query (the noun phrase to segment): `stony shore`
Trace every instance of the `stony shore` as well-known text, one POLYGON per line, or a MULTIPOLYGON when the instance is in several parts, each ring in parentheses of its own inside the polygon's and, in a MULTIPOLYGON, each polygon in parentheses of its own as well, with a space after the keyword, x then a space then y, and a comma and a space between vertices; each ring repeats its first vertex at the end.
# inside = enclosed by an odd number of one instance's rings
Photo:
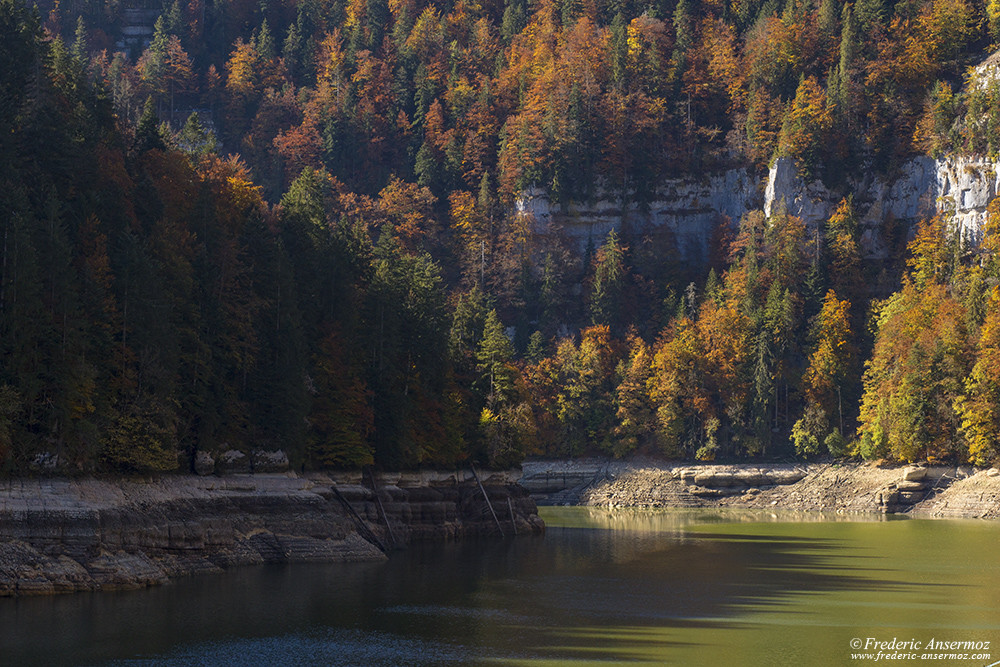
POLYGON ((529 490, 539 504, 577 504, 606 507, 723 507, 859 513, 874 512, 907 514, 923 517, 1000 519, 1000 473, 996 469, 982 470, 967 466, 883 466, 872 463, 841 462, 808 464, 743 465, 694 465, 646 460, 615 461, 592 459, 569 461, 525 461, 520 484, 529 490))
POLYGON ((1000 472, 963 466, 887 466, 852 462, 758 465, 692 465, 640 459, 620 460, 525 461, 522 471, 484 474, 483 484, 492 504, 492 513, 471 473, 382 473, 373 481, 358 474, 270 474, 217 476, 175 476, 122 480, 39 478, 0 481, 0 596, 137 588, 160 584, 178 576, 219 572, 235 566, 273 562, 322 562, 380 560, 388 550, 424 540, 446 540, 479 535, 538 533, 545 529, 536 512, 536 504, 577 504, 605 507, 684 507, 770 509, 851 513, 901 513, 923 517, 1000 519, 1000 472))
POLYGON ((234 566, 272 562, 321 562, 382 560, 386 551, 423 540, 446 540, 470 536, 541 532, 544 527, 527 492, 515 484, 516 473, 483 473, 483 485, 500 522, 498 526, 472 474, 426 472, 378 475, 374 493, 369 476, 363 485, 361 474, 265 474, 218 477, 176 476, 123 480, 71 479, 21 479, 0 481, 0 596, 137 588, 160 584, 178 576, 218 572, 234 566))

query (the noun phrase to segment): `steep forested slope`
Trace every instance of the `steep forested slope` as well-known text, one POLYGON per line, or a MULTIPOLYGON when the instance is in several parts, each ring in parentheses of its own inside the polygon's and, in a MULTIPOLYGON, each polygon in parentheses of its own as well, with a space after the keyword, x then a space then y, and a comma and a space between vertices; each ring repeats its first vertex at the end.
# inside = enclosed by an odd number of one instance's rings
POLYGON ((297 464, 319 466, 453 464, 468 458, 500 465, 529 453, 572 454, 602 449, 620 456, 636 448, 698 458, 844 453, 911 459, 931 455, 990 461, 1000 426, 994 362, 997 270, 990 218, 985 241, 974 253, 950 233, 947 219, 929 220, 906 251, 908 231, 888 223, 881 231, 891 256, 876 266, 862 258, 855 204, 847 197, 826 221, 808 227, 781 209, 718 225, 707 266, 685 262, 667 235, 622 228, 582 254, 558 230, 512 212, 519 191, 539 185, 565 204, 601 193, 642 206, 668 176, 698 179, 723 167, 746 166, 760 173, 776 155, 796 159, 801 173, 836 185, 862 173, 888 174, 914 153, 993 152, 1000 146, 996 83, 963 76, 1000 34, 1000 10, 971 0, 749 1, 422 3, 404 0, 124 4, 42 4, 39 17, 16 0, 0 0, 0 225, 0 462, 13 471, 55 460, 68 469, 169 469, 188 466, 197 450, 284 448, 297 464), (896 284, 903 288, 884 302, 872 287, 896 284))

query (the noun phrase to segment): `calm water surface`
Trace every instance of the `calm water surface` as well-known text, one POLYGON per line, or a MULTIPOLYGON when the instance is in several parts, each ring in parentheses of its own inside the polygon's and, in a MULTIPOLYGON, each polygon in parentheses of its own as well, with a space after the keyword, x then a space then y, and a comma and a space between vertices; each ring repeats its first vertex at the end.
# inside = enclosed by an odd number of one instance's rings
POLYGON ((869 519, 744 513, 607 511, 584 508, 543 508, 549 532, 543 537, 425 546, 394 554, 388 563, 251 567, 219 576, 189 578, 164 587, 142 591, 0 601, 0 665, 392 665, 606 665, 613 662, 691 665, 820 665, 883 664, 852 659, 851 639, 993 641, 990 660, 938 661, 934 664, 986 665, 1000 659, 1000 523, 869 519))

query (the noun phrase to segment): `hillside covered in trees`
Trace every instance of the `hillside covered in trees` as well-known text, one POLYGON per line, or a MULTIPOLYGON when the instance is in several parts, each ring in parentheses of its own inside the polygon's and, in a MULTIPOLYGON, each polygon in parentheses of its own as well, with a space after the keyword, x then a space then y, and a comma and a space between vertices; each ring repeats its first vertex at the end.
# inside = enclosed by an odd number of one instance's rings
POLYGON ((889 224, 882 229, 889 260, 864 260, 854 202, 847 196, 826 222, 813 228, 781 210, 720 224, 707 266, 686 262, 668 237, 621 230, 583 253, 559 231, 513 212, 517 193, 534 184, 564 203, 610 192, 627 202, 650 202, 664 177, 698 177, 737 164, 761 172, 777 155, 796 159, 802 173, 835 185, 860 172, 889 174, 911 155, 1000 151, 1000 86, 965 75, 1000 40, 1000 6, 992 0, 819 0, 509 0, 505 2, 394 0, 305 0, 145 3, 56 2, 29 9, 19 0, 0 0, 0 468, 15 473, 57 460, 62 471, 184 470, 198 450, 281 449, 304 467, 512 464, 526 455, 649 452, 701 460, 829 454, 913 460, 930 456, 985 464, 997 458, 1000 426, 1000 209, 992 211, 981 245, 967 248, 940 216, 911 231, 889 224))

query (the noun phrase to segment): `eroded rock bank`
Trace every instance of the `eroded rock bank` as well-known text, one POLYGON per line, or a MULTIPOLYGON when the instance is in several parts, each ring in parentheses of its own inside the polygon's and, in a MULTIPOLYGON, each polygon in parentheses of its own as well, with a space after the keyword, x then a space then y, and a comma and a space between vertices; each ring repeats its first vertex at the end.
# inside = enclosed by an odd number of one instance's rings
POLYGON ((721 507, 849 512, 903 513, 926 517, 959 518, 1000 518, 1000 473, 996 469, 978 470, 969 466, 882 466, 871 463, 844 462, 813 464, 741 465, 689 465, 645 460, 613 461, 592 459, 580 461, 526 461, 520 483, 531 492, 539 504, 577 504, 607 507, 721 507))
POLYGON ((423 540, 445 540, 471 536, 542 532, 544 527, 528 492, 515 484, 514 473, 481 473, 483 488, 467 473, 434 473, 367 476, 356 474, 272 474, 219 477, 169 476, 146 480, 26 479, 0 481, 0 596, 139 588, 163 583, 177 576, 218 572, 234 566, 266 563, 368 561, 387 558, 383 552, 423 540), (483 489, 494 507, 490 510, 483 489))

